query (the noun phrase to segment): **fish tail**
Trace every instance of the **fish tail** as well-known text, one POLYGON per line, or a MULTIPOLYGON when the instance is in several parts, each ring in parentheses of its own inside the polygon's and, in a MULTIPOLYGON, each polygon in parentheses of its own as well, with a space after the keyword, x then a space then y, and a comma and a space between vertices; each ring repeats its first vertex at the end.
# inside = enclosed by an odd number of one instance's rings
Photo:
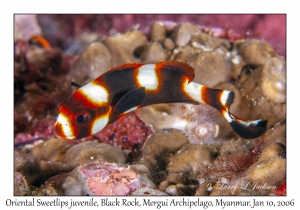
POLYGON ((255 120, 251 121, 247 120, 243 120, 235 116, 228 111, 227 114, 230 116, 231 120, 230 122, 229 122, 231 126, 236 133, 243 138, 249 139, 252 138, 256 138, 260 136, 266 131, 267 121, 268 120, 255 120))
POLYGON ((211 106, 217 109, 224 117, 229 123, 233 129, 240 137, 249 139, 250 138, 256 138, 262 135, 266 130, 267 120, 253 120, 255 121, 244 120, 237 117, 229 112, 229 109, 234 99, 234 92, 226 90, 214 89, 209 88, 191 81, 190 83, 186 82, 185 85, 185 91, 188 96, 194 100, 211 106))

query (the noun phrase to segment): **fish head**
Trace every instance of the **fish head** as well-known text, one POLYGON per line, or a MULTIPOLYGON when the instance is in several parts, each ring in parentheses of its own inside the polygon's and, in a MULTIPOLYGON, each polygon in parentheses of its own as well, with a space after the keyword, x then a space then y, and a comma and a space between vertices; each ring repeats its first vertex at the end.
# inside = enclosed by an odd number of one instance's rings
POLYGON ((111 109, 108 103, 108 95, 105 91, 99 92, 99 87, 92 89, 90 83, 75 91, 74 94, 68 99, 61 103, 58 109, 58 114, 56 122, 54 126, 54 130, 55 134, 59 139, 66 140, 72 140, 84 138, 92 135, 102 130, 108 123, 111 109), (90 91, 98 91, 95 93, 90 91))

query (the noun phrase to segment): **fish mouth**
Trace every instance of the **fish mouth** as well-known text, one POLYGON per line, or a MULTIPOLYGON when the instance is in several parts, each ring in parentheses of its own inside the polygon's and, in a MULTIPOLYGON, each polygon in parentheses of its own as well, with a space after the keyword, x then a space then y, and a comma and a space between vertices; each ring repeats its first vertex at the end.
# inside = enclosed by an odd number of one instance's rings
POLYGON ((61 140, 76 140, 76 137, 74 136, 68 136, 57 134, 55 132, 56 137, 61 140))
POLYGON ((56 122, 54 126, 54 132, 56 137, 61 140, 75 140, 76 138, 75 136, 71 135, 66 135, 63 128, 61 123, 57 122, 56 122))

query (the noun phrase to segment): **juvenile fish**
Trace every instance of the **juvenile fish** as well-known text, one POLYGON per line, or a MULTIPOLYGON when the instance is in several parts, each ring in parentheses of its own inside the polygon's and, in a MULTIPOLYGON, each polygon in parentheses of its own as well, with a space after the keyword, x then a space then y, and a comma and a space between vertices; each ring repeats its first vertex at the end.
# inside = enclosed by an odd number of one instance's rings
POLYGON ((267 120, 258 120, 250 121, 240 119, 229 112, 229 108, 233 101, 234 97, 234 92, 226 90, 212 89, 192 81, 195 75, 194 69, 185 63, 173 61, 167 61, 154 64, 140 64, 138 63, 121 65, 108 71, 89 83, 83 86, 73 83, 73 85, 79 88, 69 99, 64 101, 59 107, 57 120, 55 124, 55 133, 58 138, 71 140, 83 138, 94 134, 100 131, 107 125, 115 121, 124 115, 139 108, 153 104, 164 103, 187 103, 196 104, 203 103, 211 106, 217 109, 225 118, 237 134, 243 138, 255 138, 263 134, 266 130, 267 120))

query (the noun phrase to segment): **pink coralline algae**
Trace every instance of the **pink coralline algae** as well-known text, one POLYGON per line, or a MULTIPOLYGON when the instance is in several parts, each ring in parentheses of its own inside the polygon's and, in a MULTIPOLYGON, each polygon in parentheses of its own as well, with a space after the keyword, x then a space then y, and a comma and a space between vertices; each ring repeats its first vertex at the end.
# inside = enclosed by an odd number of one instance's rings
POLYGON ((140 188, 140 182, 138 177, 138 173, 129 168, 121 167, 116 164, 112 163, 92 163, 79 166, 70 173, 58 175, 53 177, 47 181, 47 185, 51 185, 57 187, 59 194, 66 195, 128 195, 134 191, 140 188))
POLYGON ((45 140, 54 137, 54 128, 55 118, 49 118, 49 119, 42 121, 36 123, 28 132, 20 133, 16 134, 15 139, 15 146, 20 145, 18 144, 26 143, 26 142, 30 143, 33 141, 41 139, 45 140))
POLYGON ((71 88, 69 84, 67 74, 71 65, 73 62, 73 58, 64 55, 61 50, 52 48, 47 49, 40 46, 33 45, 28 41, 20 40, 16 40, 14 47, 14 122, 15 120, 14 129, 14 133, 26 132, 33 127, 36 123, 48 118, 55 116, 55 114, 58 104, 71 93, 71 88))
POLYGON ((130 149, 135 153, 139 151, 142 147, 148 136, 154 132, 142 121, 140 119, 136 114, 133 113, 126 116, 107 126, 101 131, 93 136, 95 138, 99 140, 99 142, 107 143, 111 145, 120 145, 124 149, 130 149))
MULTIPOLYGON (((138 178, 136 173, 129 169, 124 168, 120 170, 115 166, 111 165, 113 166, 108 167, 105 165, 108 168, 92 171, 92 174, 87 174, 91 177, 87 179, 87 184, 89 188, 90 188, 94 195, 127 195, 131 192, 139 188, 139 183, 138 178)), ((89 173, 88 169, 86 168, 82 168, 82 170, 85 170, 84 173, 89 173)))

